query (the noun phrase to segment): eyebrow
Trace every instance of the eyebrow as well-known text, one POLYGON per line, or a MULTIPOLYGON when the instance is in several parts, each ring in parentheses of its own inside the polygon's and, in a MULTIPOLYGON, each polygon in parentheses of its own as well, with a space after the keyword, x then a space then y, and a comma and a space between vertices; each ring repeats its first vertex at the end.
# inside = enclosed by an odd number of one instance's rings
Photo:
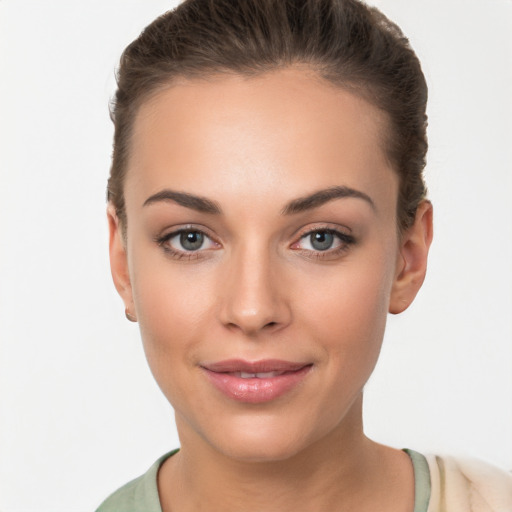
MULTIPOLYGON (((291 215, 299 213, 319 207, 328 202, 336 199, 345 198, 357 198, 365 201, 375 210, 375 205, 373 201, 367 194, 352 188, 344 186, 337 186, 320 190, 306 196, 295 199, 288 203, 282 210, 282 215, 291 215)), ((203 213, 214 214, 221 214, 222 210, 216 202, 201 196, 197 196, 189 193, 174 191, 169 189, 165 189, 146 199, 143 205, 144 207, 158 202, 173 202, 177 204, 203 213)))
POLYGON ((200 212, 212 214, 221 214, 221 207, 215 202, 207 198, 187 193, 174 191, 169 189, 165 189, 149 197, 143 204, 144 207, 157 202, 166 202, 171 201, 187 208, 193 209, 200 212))
POLYGON ((347 198, 356 198, 361 199, 368 203, 374 211, 376 208, 374 202, 367 194, 352 188, 344 186, 336 186, 317 191, 312 194, 293 200, 285 206, 282 212, 283 215, 288 215, 300 213, 312 209, 316 208, 334 199, 347 198))

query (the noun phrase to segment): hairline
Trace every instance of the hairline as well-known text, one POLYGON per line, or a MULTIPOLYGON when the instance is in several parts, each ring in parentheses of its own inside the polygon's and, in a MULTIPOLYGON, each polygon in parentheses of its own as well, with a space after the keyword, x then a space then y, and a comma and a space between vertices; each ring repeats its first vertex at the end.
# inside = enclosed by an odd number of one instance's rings
MULTIPOLYGON (((378 104, 374 92, 376 87, 361 78, 356 77, 346 79, 340 74, 329 73, 328 68, 317 62, 311 61, 296 60, 263 66, 259 68, 249 67, 237 69, 224 66, 215 66, 184 70, 173 74, 169 71, 154 81, 131 102, 128 115, 130 119, 125 139, 126 151, 122 175, 122 182, 123 212, 116 212, 121 223, 123 235, 126 240, 127 233, 127 217, 124 192, 131 156, 131 151, 135 129, 142 107, 148 104, 162 93, 177 86, 184 86, 200 82, 213 82, 229 77, 240 77, 248 80, 260 78, 266 75, 277 73, 290 69, 297 69, 306 73, 320 84, 334 88, 344 90, 373 106, 380 113, 375 118, 378 128, 378 134, 381 144, 381 148, 386 162, 399 178, 399 190, 396 207, 397 217, 397 231, 400 236, 402 232, 401 221, 399 214, 401 182, 403 178, 397 168, 397 162, 393 162, 391 154, 392 135, 388 135, 394 131, 391 115, 378 104)), ((111 116, 114 120, 115 107, 111 111, 111 116)), ((115 204, 110 198, 109 203, 115 204)))

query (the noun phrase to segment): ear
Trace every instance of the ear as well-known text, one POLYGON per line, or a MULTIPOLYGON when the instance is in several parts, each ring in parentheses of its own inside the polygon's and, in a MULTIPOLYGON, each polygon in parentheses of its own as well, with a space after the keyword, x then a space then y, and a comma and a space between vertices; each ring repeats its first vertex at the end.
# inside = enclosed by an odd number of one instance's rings
POLYGON ((124 303, 127 319, 135 321, 135 316, 132 289, 129 273, 128 261, 125 240, 124 240, 122 227, 116 213, 115 208, 111 203, 107 208, 107 215, 109 230, 109 248, 111 272, 115 286, 124 303))
POLYGON ((417 210, 414 223, 401 237, 400 246, 394 281, 390 297, 389 312, 395 314, 403 312, 412 303, 422 284, 426 274, 428 254, 433 235, 433 208, 429 200, 423 200, 417 210))

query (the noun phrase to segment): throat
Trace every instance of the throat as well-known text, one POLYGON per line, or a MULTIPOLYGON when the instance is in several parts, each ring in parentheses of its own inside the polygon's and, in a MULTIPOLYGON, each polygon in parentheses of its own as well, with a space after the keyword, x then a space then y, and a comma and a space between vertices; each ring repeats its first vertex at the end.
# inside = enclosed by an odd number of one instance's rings
POLYGON ((382 446, 370 441, 355 463, 339 452, 336 462, 323 458, 321 465, 312 454, 304 453, 285 461, 242 463, 219 457, 214 461, 202 460, 198 468, 183 450, 165 461, 158 474, 158 487, 163 512, 196 512, 201 509, 210 512, 259 512, 263 511, 298 512, 336 512, 344 510, 356 510, 360 512, 410 512, 414 506, 414 478, 409 457, 403 452, 382 446))

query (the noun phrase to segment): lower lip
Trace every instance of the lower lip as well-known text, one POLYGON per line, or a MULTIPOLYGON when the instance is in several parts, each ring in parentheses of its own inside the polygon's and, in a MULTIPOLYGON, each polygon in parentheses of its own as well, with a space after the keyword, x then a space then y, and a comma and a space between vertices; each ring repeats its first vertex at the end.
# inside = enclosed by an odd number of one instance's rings
POLYGON ((303 381, 311 369, 311 364, 298 370, 287 372, 278 376, 267 378, 243 378, 231 375, 227 373, 216 372, 203 368, 207 377, 216 388, 229 398, 239 402, 256 404, 268 402, 278 398, 291 391, 303 381))

